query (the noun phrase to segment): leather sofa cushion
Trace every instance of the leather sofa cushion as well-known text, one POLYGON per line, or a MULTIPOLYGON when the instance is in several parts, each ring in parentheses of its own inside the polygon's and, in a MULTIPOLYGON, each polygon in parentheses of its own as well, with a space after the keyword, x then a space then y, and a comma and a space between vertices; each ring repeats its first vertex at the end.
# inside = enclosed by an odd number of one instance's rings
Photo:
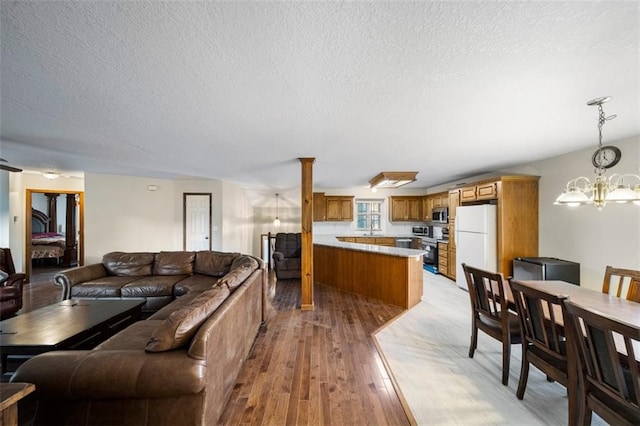
POLYGON ((121 297, 138 297, 161 296, 173 296, 173 288, 176 283, 187 276, 175 275, 166 276, 160 275, 157 276, 153 276, 143 277, 131 283, 124 285, 121 289, 121 297))
POLYGON ((194 269, 195 273, 208 275, 212 276, 221 277, 225 275, 230 271, 232 262, 242 254, 238 253, 227 253, 212 251, 200 251, 196 253, 194 269))
POLYGON ((182 308, 190 303, 197 297, 201 294, 197 292, 188 293, 175 299, 170 303, 151 315, 147 320, 164 320, 168 318, 170 314, 182 308))
POLYGON ((104 255, 103 258, 103 265, 107 271, 107 275, 126 276, 140 276, 151 275, 152 271, 152 267, 154 260, 154 253, 148 253, 144 252, 136 253, 112 252, 104 255))
POLYGON ((209 289, 216 285, 219 279, 218 277, 211 276, 207 275, 197 274, 189 277, 179 282, 175 285, 173 290, 175 297, 180 297, 188 293, 195 292, 201 292, 209 289))
POLYGON ((144 350, 149 338, 153 334, 154 330, 163 322, 160 320, 149 320, 139 321, 134 323, 129 326, 95 347, 94 350, 144 350))
POLYGON ((153 275, 189 275, 193 274, 193 264, 195 257, 195 253, 182 251, 174 252, 167 252, 163 251, 155 254, 155 257, 153 265, 153 275))
POLYGON ((218 285, 226 285, 231 291, 243 283, 259 266, 257 261, 252 257, 245 255, 241 255, 234 260, 231 266, 231 271, 222 278, 218 283, 218 285))
POLYGON ((179 348, 188 344, 197 331, 200 326, 224 301, 229 296, 230 292, 228 288, 223 286, 213 288, 198 295, 192 302, 180 309, 171 313, 168 318, 161 323, 154 331, 147 344, 145 350, 149 352, 160 352, 167 351, 179 348))
POLYGON ((122 276, 109 276, 102 278, 85 282, 75 285, 71 288, 71 297, 121 297, 121 288, 126 285, 135 282, 139 279, 138 277, 122 276))

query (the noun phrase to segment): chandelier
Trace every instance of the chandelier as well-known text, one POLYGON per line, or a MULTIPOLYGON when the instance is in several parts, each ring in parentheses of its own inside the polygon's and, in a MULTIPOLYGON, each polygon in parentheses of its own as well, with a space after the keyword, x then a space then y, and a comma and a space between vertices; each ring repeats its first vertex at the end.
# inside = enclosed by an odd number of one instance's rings
POLYGON ((605 117, 602 105, 609 101, 612 97, 602 97, 587 102, 588 106, 598 106, 599 113, 598 128, 599 137, 598 148, 594 154, 592 159, 595 175, 593 182, 587 177, 581 176, 571 180, 567 183, 566 188, 560 196, 555 200, 554 205, 567 205, 573 207, 585 204, 594 204, 599 211, 605 206, 607 202, 624 203, 632 202, 640 206, 640 176, 632 174, 613 174, 608 179, 605 175, 606 169, 612 167, 618 163, 621 154, 618 148, 611 146, 602 146, 602 128, 606 121, 614 119, 616 115, 605 117), (632 189, 628 181, 638 181, 632 189))

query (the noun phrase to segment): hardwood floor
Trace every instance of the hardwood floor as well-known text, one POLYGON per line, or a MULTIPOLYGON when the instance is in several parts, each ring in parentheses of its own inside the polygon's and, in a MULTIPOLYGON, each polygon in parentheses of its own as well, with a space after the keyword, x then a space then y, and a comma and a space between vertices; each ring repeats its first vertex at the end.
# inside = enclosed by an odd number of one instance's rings
POLYGON ((47 265, 43 266, 32 267, 32 273, 30 278, 30 282, 25 284, 23 288, 23 307, 18 313, 24 313, 58 302, 61 296, 61 288, 56 286, 53 282, 53 278, 57 272, 68 268, 47 265))
POLYGON ((225 424, 289 425, 319 424, 380 425, 403 425, 409 422, 373 342, 371 333, 401 312, 400 308, 382 304, 375 300, 340 292, 332 288, 320 285, 314 287, 315 309, 311 311, 300 311, 300 282, 295 279, 277 284, 269 313, 268 322, 259 335, 249 358, 245 364, 222 419, 225 424))

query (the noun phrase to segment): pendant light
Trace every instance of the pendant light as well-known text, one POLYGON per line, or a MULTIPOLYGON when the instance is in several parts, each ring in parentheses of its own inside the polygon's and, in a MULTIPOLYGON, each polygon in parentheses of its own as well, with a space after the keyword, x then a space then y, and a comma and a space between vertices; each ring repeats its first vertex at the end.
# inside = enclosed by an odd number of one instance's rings
POLYGON ((279 194, 277 193, 275 194, 276 200, 276 215, 274 220, 273 221, 273 226, 278 227, 279 227, 281 223, 279 218, 278 215, 278 200, 279 194))
POLYGON ((574 207, 585 204, 594 204, 598 210, 603 209, 607 202, 640 204, 640 184, 636 184, 632 189, 628 182, 635 180, 640 181, 640 176, 632 174, 613 174, 608 179, 605 175, 605 170, 616 165, 620 157, 620 150, 612 146, 603 147, 602 140, 602 128, 606 121, 614 119, 616 115, 605 117, 602 105, 609 101, 612 97, 601 97, 588 102, 588 106, 597 106, 599 111, 598 129, 599 139, 598 147, 593 157, 592 161, 595 167, 595 176, 592 182, 589 178, 581 176, 571 180, 567 183, 566 188, 553 204, 574 207))

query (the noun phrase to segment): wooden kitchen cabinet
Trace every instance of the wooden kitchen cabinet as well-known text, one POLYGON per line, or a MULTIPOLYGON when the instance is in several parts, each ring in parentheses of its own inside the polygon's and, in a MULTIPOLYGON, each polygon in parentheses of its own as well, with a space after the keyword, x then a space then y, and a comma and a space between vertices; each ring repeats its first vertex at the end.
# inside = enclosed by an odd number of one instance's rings
POLYGON ((447 275, 450 279, 455 279, 455 220, 454 204, 459 191, 459 206, 483 204, 485 202, 497 205, 497 256, 498 266, 497 271, 507 277, 513 274, 512 264, 515 257, 533 257, 538 256, 539 235, 538 220, 538 176, 522 176, 502 176, 485 181, 475 183, 474 185, 449 192, 450 207, 450 223, 449 227, 450 235, 448 264, 450 268, 447 275))
POLYGON ((396 245, 396 238, 392 237, 376 237, 375 240, 375 244, 378 245, 382 246, 395 247, 396 245))
POLYGON ((316 222, 325 221, 326 219, 325 197, 325 193, 315 192, 313 194, 313 221, 316 222))
POLYGON ((482 181, 466 187, 449 191, 449 234, 448 255, 446 260, 447 269, 439 268, 439 272, 451 279, 456 280, 456 271, 455 220, 457 207, 467 205, 489 203, 497 205, 497 254, 498 266, 497 270, 507 277, 513 274, 512 265, 513 259, 517 257, 538 257, 538 176, 501 176, 486 181, 482 181))
POLYGON ((424 221, 432 221, 432 212, 434 207, 448 207, 449 203, 448 192, 441 192, 443 193, 430 194, 422 197, 422 216, 424 221))
POLYGON ((317 192, 313 194, 313 219, 315 222, 328 221, 353 221, 353 202, 354 196, 344 196, 324 195, 326 194, 317 192))
POLYGON ((422 196, 390 196, 390 219, 392 222, 403 221, 409 221, 414 222, 422 220, 422 196))
POLYGON ((460 191, 460 203, 468 202, 485 200, 498 199, 498 187, 501 181, 493 181, 491 182, 486 182, 463 188, 460 191))
POLYGON ((450 244, 449 243, 448 252, 448 265, 447 276, 450 278, 455 281, 456 279, 456 251, 455 247, 450 244))
POLYGON ((368 244, 384 246, 392 247, 396 246, 396 237, 383 237, 365 236, 360 237, 336 237, 340 241, 347 242, 351 242, 363 244, 368 244))
POLYGON ((448 243, 438 242, 438 270, 442 275, 448 276, 449 264, 449 247, 448 243))
POLYGON ((325 221, 353 221, 353 196, 331 196, 325 195, 325 221))
POLYGON ((431 214, 433 207, 433 199, 434 198, 429 195, 424 195, 421 200, 422 204, 422 220, 425 221, 430 221, 431 219, 431 214))
POLYGON ((450 231, 449 233, 452 238, 453 234, 453 230, 451 227, 455 220, 456 214, 456 209, 460 204, 460 189, 450 190, 448 194, 448 200, 449 214, 448 221, 450 225, 450 231))

